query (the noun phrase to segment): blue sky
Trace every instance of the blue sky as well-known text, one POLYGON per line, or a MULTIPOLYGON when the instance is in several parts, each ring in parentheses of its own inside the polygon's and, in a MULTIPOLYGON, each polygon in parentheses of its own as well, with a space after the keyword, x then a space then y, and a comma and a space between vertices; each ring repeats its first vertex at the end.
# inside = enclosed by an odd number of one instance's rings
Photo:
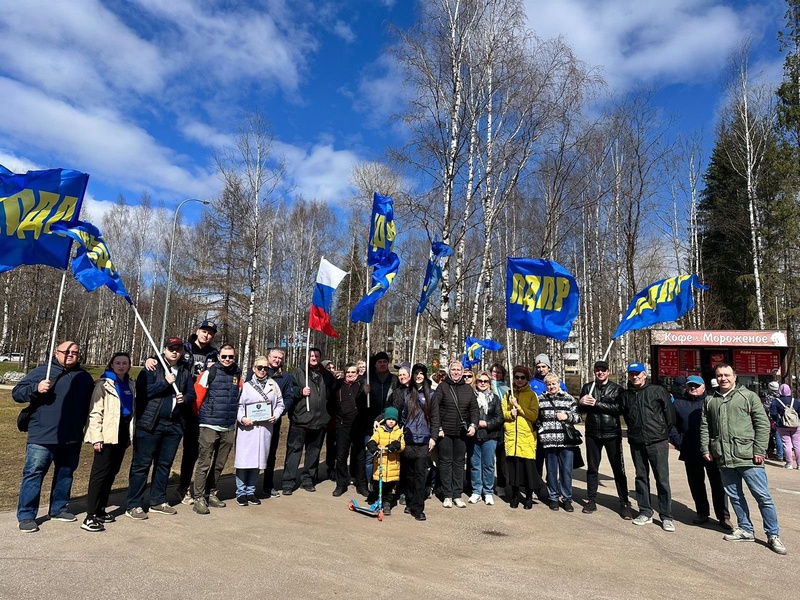
MULTIPOLYGON (((69 167, 91 174, 86 204, 95 220, 121 192, 132 203, 145 191, 171 209, 186 197, 212 198, 221 190, 211 152, 231 142, 247 111, 260 110, 273 126, 276 151, 285 157, 294 193, 336 204, 353 194, 348 182, 352 168, 358 161, 379 159, 388 146, 402 142, 402 130, 388 120, 396 106, 400 73, 386 52, 390 26, 407 27, 415 20, 411 0, 169 0, 23 0, 0 0, 0 94, 3 117, 0 121, 0 163, 17 172, 38 168, 69 167)), ((705 130, 709 152, 717 110, 721 104, 720 81, 730 52, 749 35, 754 48, 751 70, 770 81, 779 81, 783 60, 775 40, 785 12, 784 0, 546 0, 525 0, 529 24, 544 39, 562 34, 581 60, 600 69, 611 91, 623 92, 641 84, 659 89, 656 101, 676 117, 682 131, 705 130)))

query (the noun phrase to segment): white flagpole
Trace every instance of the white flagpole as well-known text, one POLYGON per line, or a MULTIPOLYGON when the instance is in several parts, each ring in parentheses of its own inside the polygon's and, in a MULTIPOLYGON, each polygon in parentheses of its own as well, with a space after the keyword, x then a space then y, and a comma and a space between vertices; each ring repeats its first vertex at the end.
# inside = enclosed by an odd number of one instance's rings
MULTIPOLYGON (((58 325, 60 318, 60 314, 66 279, 66 268, 62 274, 62 278, 60 287, 52 333, 47 365, 46 375, 45 379, 50 380, 52 361, 54 355, 58 325)), ((70 245, 70 254, 71 252, 71 243, 70 245)))
POLYGON ((509 387, 511 396, 513 398, 517 398, 514 394, 513 369, 511 358, 511 343, 510 345, 511 337, 510 331, 511 330, 507 329, 507 341, 509 342, 507 345, 507 360, 509 369, 507 374, 510 379, 509 383, 510 383, 509 387))
MULTIPOLYGON (((369 385, 369 379, 370 373, 369 366, 371 361, 370 352, 370 322, 366 322, 366 342, 367 350, 366 373, 366 377, 367 385, 369 385)), ((370 408, 370 393, 367 393, 367 408, 370 408)))
POLYGON ((412 368, 415 363, 416 349, 417 338, 420 315, 419 312, 416 316, 414 332, 412 346, 411 360, 412 368))
MULTIPOLYGON (((309 327, 307 331, 306 347, 305 370, 305 380, 306 387, 310 388, 309 381, 309 354, 310 342, 311 328, 309 327)), ((306 408, 307 412, 310 412, 309 396, 306 396, 306 408)))
MULTIPOLYGON (((156 352, 156 357, 164 369, 166 374, 170 372, 169 367, 163 357, 162 349, 159 349, 134 304, 129 298, 126 298, 134 312, 136 318, 143 330, 152 347, 153 347, 156 352)), ((181 393, 174 381, 172 385, 177 395, 181 393)))
MULTIPOLYGON (((614 339, 612 339, 605 353, 602 358, 603 361, 607 361, 607 359, 610 353, 610 351, 614 342, 614 339)), ((589 392, 588 390, 588 395, 592 395, 596 385, 596 380, 593 380, 589 392)))

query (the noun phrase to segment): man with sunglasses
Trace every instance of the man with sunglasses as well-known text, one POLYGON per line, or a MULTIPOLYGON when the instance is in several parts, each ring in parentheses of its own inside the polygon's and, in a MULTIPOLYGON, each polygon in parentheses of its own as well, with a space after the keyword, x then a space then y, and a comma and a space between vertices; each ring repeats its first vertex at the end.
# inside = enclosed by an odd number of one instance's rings
POLYGON ((209 506, 222 509, 227 505, 217 497, 217 489, 207 488, 207 479, 213 468, 213 483, 217 483, 235 441, 237 416, 239 405, 239 394, 242 384, 241 370, 235 360, 235 349, 228 343, 220 348, 218 362, 201 373, 194 386, 196 396, 195 411, 199 420, 199 449, 194 478, 194 511, 199 514, 209 514, 209 506))
POLYGON ((20 530, 29 534, 40 530, 35 520, 38 512, 43 481, 52 463, 54 467, 52 488, 48 515, 50 519, 69 522, 77 520, 75 516, 67 511, 73 479, 73 474, 78 465, 84 429, 89 412, 94 384, 91 375, 80 367, 80 350, 76 342, 66 341, 59 345, 51 362, 49 379, 46 364, 36 367, 12 389, 12 397, 16 402, 29 403, 28 410, 30 415, 27 432, 26 455, 19 494, 17 514, 20 530))
POLYGON ((594 365, 594 390, 590 393, 592 383, 585 383, 580 392, 579 411, 586 415, 585 420, 587 463, 587 501, 582 512, 589 515, 597 510, 596 501, 599 482, 599 468, 604 448, 611 465, 623 520, 633 520, 628 495, 628 483, 625 471, 622 447, 622 432, 619 414, 619 396, 624 388, 609 379, 609 363, 603 360, 597 360, 594 365))

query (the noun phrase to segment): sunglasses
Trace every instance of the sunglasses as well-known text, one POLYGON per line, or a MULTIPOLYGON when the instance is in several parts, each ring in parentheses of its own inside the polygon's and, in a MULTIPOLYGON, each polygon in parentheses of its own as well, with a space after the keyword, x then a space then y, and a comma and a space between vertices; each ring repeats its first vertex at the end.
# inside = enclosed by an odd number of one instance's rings
POLYGON ((265 371, 269 368, 266 366, 261 365, 258 365, 254 366, 254 369, 258 371, 265 371))
POLYGON ((346 370, 346 374, 357 374, 357 371, 352 371, 348 370, 347 372, 346 370))
POLYGON ((490 383, 490 380, 488 379, 482 378, 484 379, 477 379, 477 383, 486 383, 486 384, 490 383))
POLYGON ((464 375, 465 379, 473 379, 473 376, 471 375, 464 375))
POLYGON ((222 360, 233 359, 236 357, 233 355, 228 354, 226 355, 220 355, 220 359, 222 360))
POLYGON ((524 375, 514 375, 513 379, 516 380, 527 380, 527 377, 524 375))

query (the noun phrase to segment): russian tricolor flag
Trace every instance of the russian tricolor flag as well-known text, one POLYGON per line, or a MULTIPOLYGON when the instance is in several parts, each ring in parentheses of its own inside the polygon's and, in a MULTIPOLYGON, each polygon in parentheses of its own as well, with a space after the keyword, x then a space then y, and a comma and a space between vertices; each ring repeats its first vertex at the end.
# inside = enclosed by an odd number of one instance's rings
POLYGON ((339 285, 348 272, 341 270, 323 258, 321 258, 309 316, 309 328, 320 331, 331 337, 338 337, 337 332, 333 329, 330 319, 330 311, 333 292, 339 285))

